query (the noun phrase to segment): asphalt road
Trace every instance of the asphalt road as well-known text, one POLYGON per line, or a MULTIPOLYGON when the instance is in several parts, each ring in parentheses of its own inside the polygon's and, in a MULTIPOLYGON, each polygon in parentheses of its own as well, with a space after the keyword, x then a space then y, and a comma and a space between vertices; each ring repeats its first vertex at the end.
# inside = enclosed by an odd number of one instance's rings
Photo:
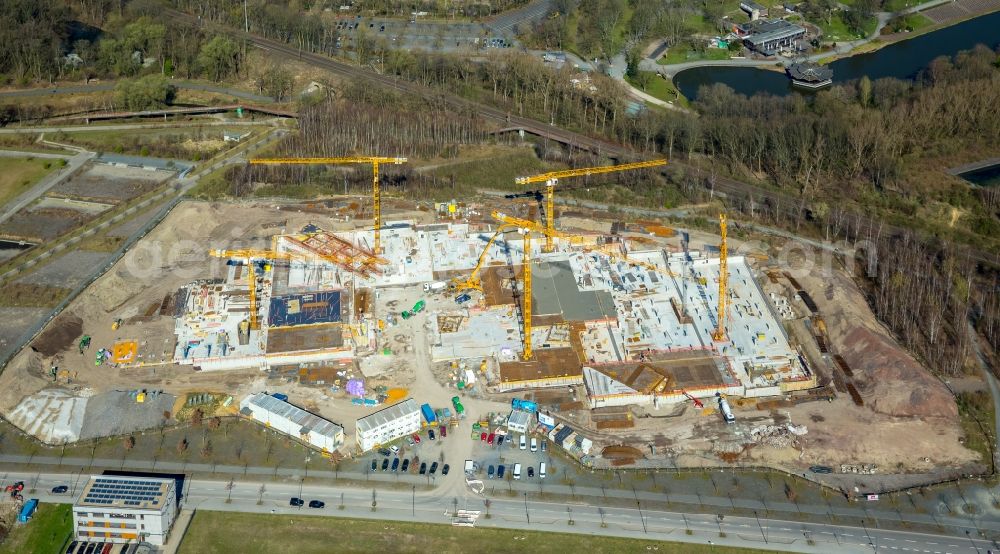
MULTIPOLYGON (((482 512, 476 526, 521 530, 554 531, 731 546, 753 547, 777 551, 821 553, 828 552, 908 552, 930 554, 984 553, 997 546, 990 542, 971 538, 885 530, 877 527, 877 521, 866 522, 862 527, 794 522, 760 517, 738 517, 649 510, 639 505, 635 508, 604 507, 582 502, 549 502, 523 497, 493 498, 489 502, 490 519, 484 517, 487 509, 485 499, 470 493, 460 496, 442 495, 433 491, 365 489, 322 485, 286 483, 234 482, 231 489, 227 481, 186 480, 182 509, 335 516, 448 524, 454 509, 482 512), (288 505, 290 497, 325 501, 325 509, 294 508, 288 505), (371 510, 374 497, 376 512, 371 510)), ((4 473, 2 485, 20 480, 26 483, 26 498, 37 498, 44 502, 73 502, 86 480, 88 475, 61 473, 4 473), (61 495, 50 494, 51 487, 68 485, 71 492, 61 495)))

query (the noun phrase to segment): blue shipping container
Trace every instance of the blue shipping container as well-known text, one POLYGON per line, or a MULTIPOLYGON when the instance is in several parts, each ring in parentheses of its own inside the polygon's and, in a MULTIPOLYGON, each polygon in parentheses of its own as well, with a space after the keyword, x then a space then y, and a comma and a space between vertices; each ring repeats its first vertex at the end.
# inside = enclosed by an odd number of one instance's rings
POLYGON ((434 412, 430 405, 425 403, 421 406, 421 410, 425 420, 426 420, 427 424, 432 424, 436 422, 436 417, 434 412))
POLYGON ((18 521, 22 523, 26 523, 33 515, 37 507, 38 503, 38 499, 30 499, 23 507, 18 516, 18 521))
POLYGON ((281 393, 273 393, 271 396, 279 400, 287 402, 289 397, 285 394, 281 393))

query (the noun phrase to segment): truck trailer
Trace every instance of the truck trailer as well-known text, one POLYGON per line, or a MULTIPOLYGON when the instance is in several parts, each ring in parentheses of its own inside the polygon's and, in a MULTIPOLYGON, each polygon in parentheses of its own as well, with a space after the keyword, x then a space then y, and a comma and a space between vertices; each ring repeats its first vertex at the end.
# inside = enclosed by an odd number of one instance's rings
POLYGON ((421 406, 421 411, 425 420, 428 425, 433 425, 437 420, 436 416, 433 410, 429 404, 426 403, 421 406))

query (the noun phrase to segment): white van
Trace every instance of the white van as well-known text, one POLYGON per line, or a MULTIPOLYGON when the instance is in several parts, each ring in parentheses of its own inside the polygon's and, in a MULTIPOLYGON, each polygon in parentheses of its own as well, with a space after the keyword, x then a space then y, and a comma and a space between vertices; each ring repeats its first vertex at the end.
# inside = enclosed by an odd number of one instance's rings
POLYGON ((530 441, 530 451, 532 452, 536 452, 538 448, 538 443, 536 438, 532 437, 530 441))
POLYGON ((520 435, 519 447, 522 451, 526 449, 526 438, 524 434, 520 435))
POLYGON ((539 468, 539 477, 543 480, 546 476, 546 464, 545 462, 541 462, 539 468))
POLYGON ((513 476, 514 480, 520 480, 521 474, 521 465, 520 463, 516 463, 514 467, 513 476))

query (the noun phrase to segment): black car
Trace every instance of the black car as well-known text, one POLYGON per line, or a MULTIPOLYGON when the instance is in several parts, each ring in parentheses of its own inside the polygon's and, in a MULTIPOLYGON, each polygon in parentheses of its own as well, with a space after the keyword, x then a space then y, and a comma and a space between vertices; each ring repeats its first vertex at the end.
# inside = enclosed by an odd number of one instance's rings
POLYGON ((374 458, 371 462, 371 471, 373 471, 373 472, 377 470, 377 462, 374 458))
POLYGON ((420 475, 424 475, 426 473, 427 465, 425 462, 423 464, 422 462, 420 466, 419 473, 420 475))
POLYGON ((52 487, 51 493, 54 494, 62 494, 68 492, 68 486, 64 485, 60 485, 53 488, 52 487))
POLYGON ((502 435, 498 437, 496 443, 497 447, 498 447, 502 446, 505 438, 503 435, 502 435))
POLYGON ((389 465, 389 461, 388 458, 384 458, 382 464, 381 469, 383 472, 387 470, 389 465))
POLYGON ((72 541, 66 551, 66 554, 70 554, 74 553, 77 549, 79 545, 79 541, 72 541))
POLYGON ((447 464, 444 464, 442 468, 442 475, 448 475, 450 468, 451 467, 447 464))
POLYGON ((403 472, 409 471, 408 470, 410 463, 410 459, 404 459, 402 463, 401 470, 403 472))
POLYGON ((378 450, 378 453, 386 457, 390 456, 391 452, 388 449, 382 448, 378 450))
POLYGON ((399 458, 394 458, 392 464, 391 468, 394 472, 398 470, 400 462, 399 458))
POLYGON ((438 462, 433 462, 430 468, 429 473, 432 475, 436 473, 438 466, 438 462))
POLYGON ((487 474, 489 479, 492 479, 494 475, 495 469, 493 465, 489 465, 487 474))
POLYGON ((530 479, 530 477, 534 477, 534 470, 532 466, 529 466, 527 469, 527 475, 530 479))
POLYGON ((428 431, 428 435, 430 440, 433 441, 435 440, 435 433, 433 429, 432 429, 428 431))
POLYGON ((828 474, 832 473, 833 469, 828 466, 812 466, 809 468, 811 472, 819 474, 828 474))
POLYGON ((504 475, 505 471, 505 466, 503 465, 499 465, 497 469, 497 478, 502 479, 504 475))
POLYGON ((301 499, 296 497, 292 497, 289 502, 289 505, 295 507, 300 507, 304 505, 304 501, 301 499))
POLYGON ((325 503, 322 501, 317 500, 313 500, 308 503, 309 508, 312 508, 321 509, 325 507, 325 503))

